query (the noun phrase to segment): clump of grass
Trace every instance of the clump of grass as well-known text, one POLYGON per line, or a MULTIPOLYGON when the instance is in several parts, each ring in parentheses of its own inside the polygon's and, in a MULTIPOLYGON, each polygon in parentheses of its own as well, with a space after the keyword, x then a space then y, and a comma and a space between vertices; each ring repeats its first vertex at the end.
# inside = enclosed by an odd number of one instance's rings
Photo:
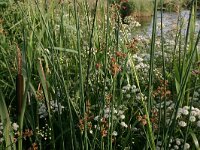
MULTIPOLYGON (((191 0, 184 0, 180 1, 172 0, 163 0, 163 9, 166 11, 173 12, 177 12, 181 9, 188 9, 191 5, 191 0)), ((158 5, 160 9, 161 4, 159 3, 158 5)))
MULTIPOLYGON (((14 138, 18 143, 18 149, 38 148, 43 149, 137 149, 176 148, 199 148, 199 139, 197 135, 199 131, 199 110, 195 100, 199 98, 198 77, 199 57, 198 50, 199 36, 195 32, 196 1, 192 2, 190 18, 186 34, 182 34, 182 26, 178 20, 178 31, 165 35, 163 31, 164 26, 162 23, 163 11, 161 11, 161 38, 157 34, 158 29, 157 22, 157 1, 130 1, 132 6, 135 10, 136 14, 153 12, 152 38, 132 35, 131 31, 138 26, 138 23, 130 19, 128 24, 123 24, 120 18, 123 12, 110 1, 106 3, 97 0, 91 6, 88 1, 65 1, 61 3, 54 1, 29 1, 13 3, 1 12, 2 20, 1 27, 4 32, 0 33, 2 38, 1 42, 0 61, 0 82, 3 83, 1 95, 0 123, 3 122, 3 137, 4 141, 0 142, 1 147, 15 148, 14 138), (16 95, 14 78, 18 72, 24 76, 24 89, 19 122, 19 126, 11 123, 16 122, 16 95), (11 52, 16 51, 16 42, 21 52, 20 63, 17 64, 16 56, 11 52), (17 71, 17 65, 22 69, 17 71), (14 18, 10 13, 16 15, 14 18)), ((124 14, 129 15, 129 11, 124 14)))
POLYGON ((153 14, 154 1, 150 0, 130 0, 130 1, 132 4, 133 9, 133 13, 132 15, 136 17, 143 17, 152 16, 153 14))

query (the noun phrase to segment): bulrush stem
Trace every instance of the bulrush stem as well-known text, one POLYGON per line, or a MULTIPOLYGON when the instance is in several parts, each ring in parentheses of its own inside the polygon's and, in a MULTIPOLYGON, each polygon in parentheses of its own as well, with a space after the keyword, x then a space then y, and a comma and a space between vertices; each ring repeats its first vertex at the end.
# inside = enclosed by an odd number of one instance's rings
POLYGON ((20 117, 21 113, 22 104, 23 94, 23 88, 24 90, 23 82, 22 67, 22 57, 21 52, 18 46, 17 47, 17 61, 18 69, 18 73, 16 77, 16 90, 17 104, 17 108, 18 118, 20 117))
POLYGON ((17 106, 18 118, 21 114, 22 103, 23 95, 23 88, 24 90, 23 83, 23 76, 20 74, 18 74, 16 78, 16 89, 17 103, 18 103, 17 106))

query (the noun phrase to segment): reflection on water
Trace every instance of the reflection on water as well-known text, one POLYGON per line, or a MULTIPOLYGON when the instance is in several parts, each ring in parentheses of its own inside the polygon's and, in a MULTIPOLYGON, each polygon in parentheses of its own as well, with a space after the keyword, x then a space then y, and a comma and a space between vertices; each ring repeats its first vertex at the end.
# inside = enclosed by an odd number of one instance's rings
MULTIPOLYGON (((183 22, 183 33, 187 32, 186 31, 187 26, 189 18, 189 13, 191 13, 187 10, 183 10, 180 15, 178 13, 174 12, 164 12, 163 15, 163 30, 164 34, 169 33, 171 31, 175 30, 177 27, 178 19, 181 18, 181 22, 183 22), (182 17, 179 17, 180 16, 182 17)), ((148 36, 151 35, 152 28, 152 24, 153 22, 152 17, 143 17, 141 18, 137 18, 137 21, 140 22, 141 26, 142 27, 137 28, 137 30, 135 30, 133 34, 137 34, 140 33, 141 35, 141 32, 148 35, 148 36)), ((161 18, 160 12, 158 10, 157 17, 157 31, 158 35, 160 34, 160 30, 161 18)), ((197 33, 200 29, 200 18, 198 17, 197 16, 196 25, 196 31, 197 33)), ((179 23, 180 25, 180 22, 179 23)))

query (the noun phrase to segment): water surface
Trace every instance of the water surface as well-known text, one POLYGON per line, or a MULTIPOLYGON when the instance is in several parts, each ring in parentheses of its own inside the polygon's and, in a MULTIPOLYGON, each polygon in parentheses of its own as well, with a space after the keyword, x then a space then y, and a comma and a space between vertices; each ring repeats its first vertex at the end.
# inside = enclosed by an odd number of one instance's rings
MULTIPOLYGON (((163 12, 163 30, 164 34, 167 34, 176 30, 178 22, 179 24, 181 23, 177 21, 180 19, 178 18, 182 18, 181 20, 183 23, 183 31, 181 32, 185 33, 186 31, 189 18, 190 11, 188 10, 183 10, 180 15, 178 13, 174 12, 163 12)), ((151 35, 153 20, 153 18, 151 17, 144 17, 142 18, 137 18, 137 21, 140 22, 141 26, 134 32, 137 34, 142 32, 143 33, 148 35, 149 36, 151 35)), ((157 16, 157 33, 160 34, 161 15, 160 11, 158 11, 157 16)), ((196 31, 197 33, 200 29, 200 17, 197 17, 196 24, 196 31)))

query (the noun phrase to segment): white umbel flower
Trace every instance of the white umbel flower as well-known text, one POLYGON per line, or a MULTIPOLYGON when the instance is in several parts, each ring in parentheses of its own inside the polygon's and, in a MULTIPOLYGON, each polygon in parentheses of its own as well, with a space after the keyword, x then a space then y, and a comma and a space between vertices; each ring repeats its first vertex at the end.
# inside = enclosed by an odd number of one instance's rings
POLYGON ((190 147, 191 146, 187 143, 185 143, 184 148, 184 150, 188 150, 190 147))
POLYGON ((178 114, 182 114, 183 110, 182 108, 178 108, 178 114))
POLYGON ((190 116, 189 120, 192 122, 195 122, 196 120, 195 116, 190 116))
POLYGON ((98 121, 99 120, 99 116, 97 116, 93 118, 95 119, 93 120, 98 121))
POLYGON ((114 107, 113 112, 115 114, 117 114, 117 111, 114 107))
POLYGON ((110 108, 108 107, 104 109, 104 113, 108 113, 106 114, 110 113, 110 108))
POLYGON ((177 146, 176 144, 174 147, 175 150, 178 150, 179 148, 178 144, 177 146))
POLYGON ((198 115, 197 114, 197 112, 193 110, 192 112, 191 110, 191 115, 194 116, 198 115))
POLYGON ((120 119, 123 119, 121 120, 125 119, 125 115, 120 115, 120 119))
POLYGON ((188 106, 184 106, 183 109, 188 110, 189 110, 190 107, 188 106))
POLYGON ((131 96, 132 95, 128 94, 127 93, 126 98, 130 99, 128 98, 131 98, 131 96))
POLYGON ((89 130, 89 133, 92 134, 93 134, 93 130, 89 130))
POLYGON ((117 131, 113 131, 112 135, 115 136, 119 135, 118 134, 117 131))
POLYGON ((128 127, 126 123, 125 122, 121 122, 121 126, 127 128, 128 127))
POLYGON ((178 138, 176 138, 176 143, 177 145, 181 145, 181 140, 178 138))
POLYGON ((180 121, 178 124, 180 125, 178 126, 185 127, 187 126, 187 123, 183 121, 180 121))
POLYGON ((20 126, 16 123, 13 123, 12 126, 15 131, 17 131, 19 127, 20 126))
POLYGON ((118 111, 118 115, 123 115, 124 111, 120 110, 118 111))
POLYGON ((186 109, 182 109, 182 114, 184 115, 188 115, 189 113, 190 112, 186 109))

